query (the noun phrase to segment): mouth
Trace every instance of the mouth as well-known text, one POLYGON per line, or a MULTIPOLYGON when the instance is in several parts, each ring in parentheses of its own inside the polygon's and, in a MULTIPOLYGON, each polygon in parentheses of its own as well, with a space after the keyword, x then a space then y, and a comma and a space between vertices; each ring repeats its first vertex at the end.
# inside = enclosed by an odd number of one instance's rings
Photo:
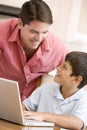
POLYGON ((56 74, 55 77, 60 77, 60 75, 58 74, 56 74))
POLYGON ((35 46, 39 46, 39 42, 32 42, 32 45, 35 46))
POLYGON ((55 77, 59 77, 58 73, 57 75, 56 73, 55 77))

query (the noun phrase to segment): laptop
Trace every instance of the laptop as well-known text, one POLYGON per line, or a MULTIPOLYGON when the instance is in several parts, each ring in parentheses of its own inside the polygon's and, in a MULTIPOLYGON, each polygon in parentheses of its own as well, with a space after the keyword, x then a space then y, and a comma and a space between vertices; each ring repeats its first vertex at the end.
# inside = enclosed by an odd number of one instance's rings
POLYGON ((55 124, 50 122, 40 121, 32 120, 24 119, 23 114, 21 101, 19 87, 18 82, 2 78, 0 78, 0 119, 2 119, 15 123, 26 126, 48 126, 52 127, 51 126, 53 127, 54 125, 55 124))

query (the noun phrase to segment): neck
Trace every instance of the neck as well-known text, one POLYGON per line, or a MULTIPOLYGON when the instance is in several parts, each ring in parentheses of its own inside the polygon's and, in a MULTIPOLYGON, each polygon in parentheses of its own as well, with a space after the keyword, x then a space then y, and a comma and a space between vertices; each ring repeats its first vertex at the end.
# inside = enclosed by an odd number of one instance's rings
POLYGON ((36 51, 37 50, 32 49, 28 49, 24 48, 25 53, 27 58, 27 61, 32 58, 36 51))
MULTIPOLYGON (((65 99, 71 96, 79 90, 77 87, 76 87, 72 89, 68 88, 63 88, 65 87, 61 86, 60 90, 64 98, 65 99)), ((72 88, 72 87, 71 86, 71 88, 72 88)))

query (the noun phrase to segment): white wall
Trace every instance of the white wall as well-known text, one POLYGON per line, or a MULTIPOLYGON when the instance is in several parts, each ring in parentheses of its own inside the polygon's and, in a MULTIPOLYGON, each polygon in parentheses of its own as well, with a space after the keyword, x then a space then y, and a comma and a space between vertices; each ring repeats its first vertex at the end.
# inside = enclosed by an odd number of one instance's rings
POLYGON ((8 4, 12 6, 18 7, 22 7, 20 6, 26 1, 28 0, 0 0, 0 4, 3 4, 8 5, 8 4))

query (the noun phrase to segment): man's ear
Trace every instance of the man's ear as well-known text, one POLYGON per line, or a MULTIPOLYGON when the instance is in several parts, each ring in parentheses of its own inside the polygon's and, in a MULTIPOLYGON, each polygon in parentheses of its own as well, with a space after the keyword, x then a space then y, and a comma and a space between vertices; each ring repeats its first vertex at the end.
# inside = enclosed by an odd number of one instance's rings
POLYGON ((23 24, 20 18, 18 18, 18 24, 19 30, 22 26, 23 28, 23 24))

